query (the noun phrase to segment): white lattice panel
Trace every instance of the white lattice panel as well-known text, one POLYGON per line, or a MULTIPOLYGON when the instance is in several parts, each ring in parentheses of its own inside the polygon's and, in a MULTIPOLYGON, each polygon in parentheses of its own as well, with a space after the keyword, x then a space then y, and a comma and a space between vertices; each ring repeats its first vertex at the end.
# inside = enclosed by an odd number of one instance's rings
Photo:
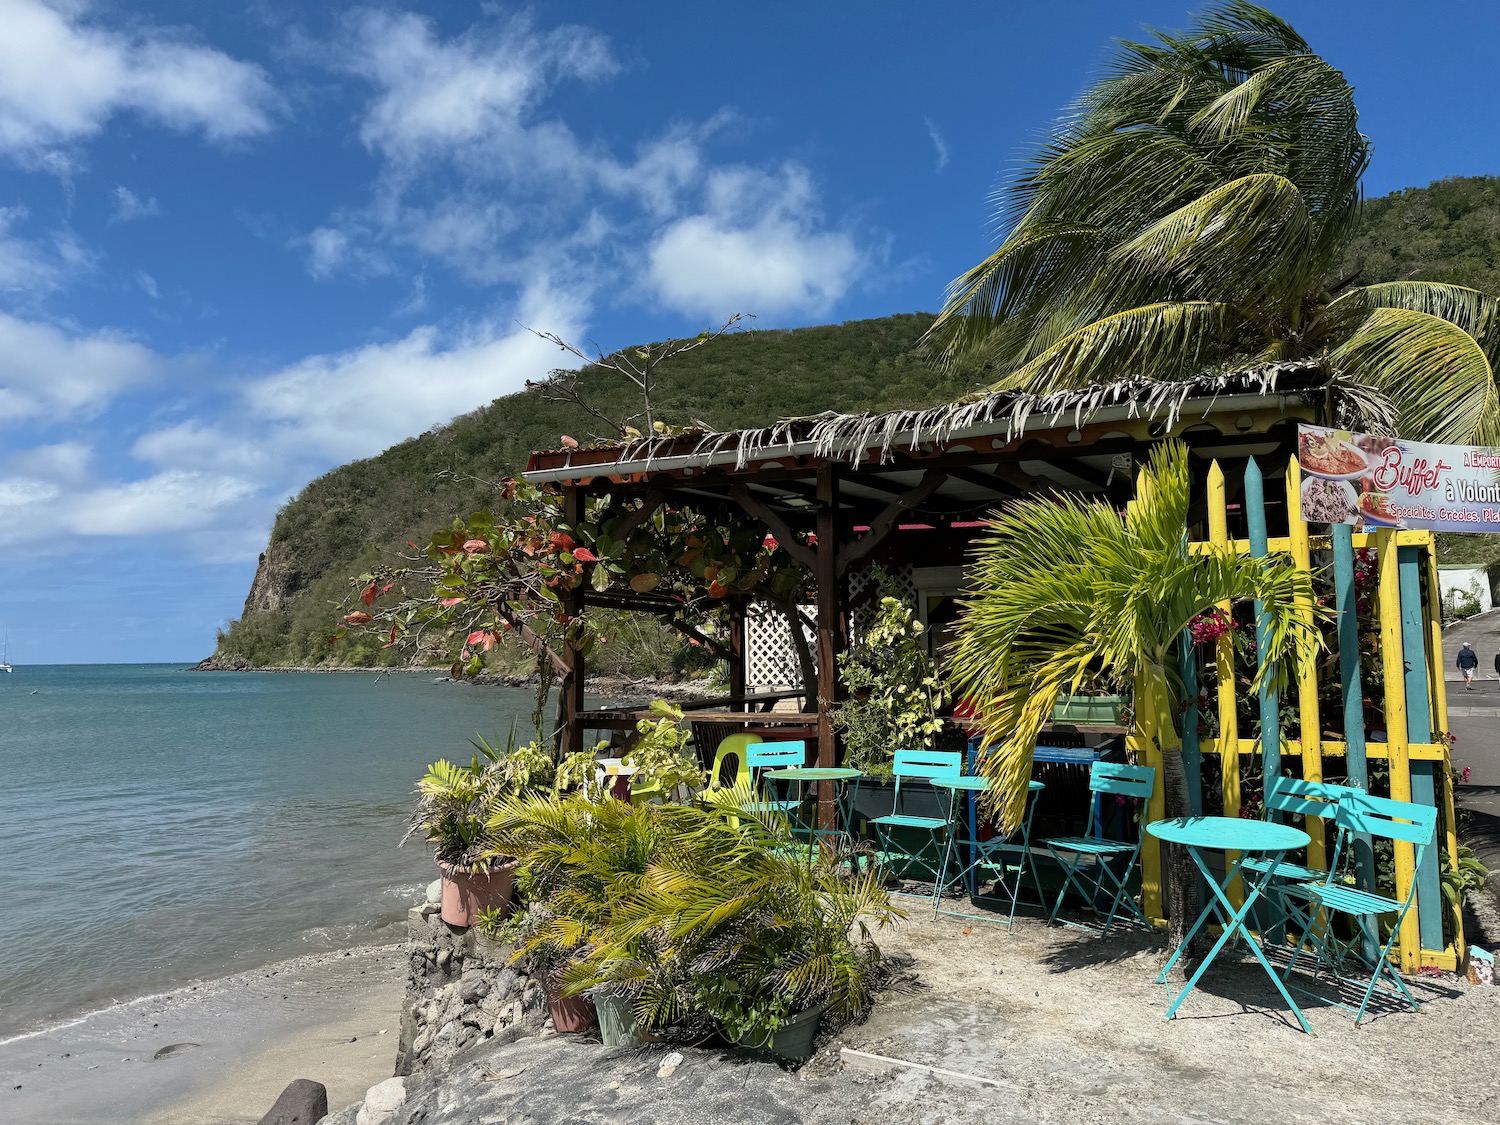
MULTIPOLYGON (((746 687, 763 689, 800 687, 802 679, 799 662, 785 616, 777 610, 764 607, 751 611, 746 620, 746 687)), ((804 625, 803 629, 816 665, 816 638, 814 630, 804 625)), ((803 606, 803 612, 810 618, 815 614, 815 607, 803 606)))
MULTIPOLYGON (((917 606, 918 590, 914 580, 912 565, 904 565, 886 570, 896 590, 896 595, 912 607, 917 606)), ((872 596, 871 600, 866 601, 853 612, 850 624, 852 642, 857 642, 866 632, 873 622, 879 599, 872 596)), ((850 601, 857 599, 874 580, 868 569, 852 573, 849 579, 847 596, 850 601)))

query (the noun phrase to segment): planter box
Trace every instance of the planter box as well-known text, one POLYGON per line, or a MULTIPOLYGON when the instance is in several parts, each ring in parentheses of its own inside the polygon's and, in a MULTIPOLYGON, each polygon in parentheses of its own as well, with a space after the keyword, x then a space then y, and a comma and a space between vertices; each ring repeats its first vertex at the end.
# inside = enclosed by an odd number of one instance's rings
POLYGON ((763 1051, 791 1061, 801 1062, 812 1056, 820 1017, 826 1005, 819 1005, 789 1018, 767 1040, 755 1042, 748 1038, 739 1040, 738 1045, 755 1050, 763 1051))
POLYGON ((591 994, 596 1012, 603 1046, 616 1048, 641 1046, 651 1041, 651 1036, 638 1023, 630 999, 622 995, 605 991, 596 991, 591 994))
POLYGON ((1059 700, 1053 711, 1053 722, 1063 724, 1120 724, 1124 722, 1125 712, 1130 702, 1129 697, 1117 695, 1077 695, 1059 700))

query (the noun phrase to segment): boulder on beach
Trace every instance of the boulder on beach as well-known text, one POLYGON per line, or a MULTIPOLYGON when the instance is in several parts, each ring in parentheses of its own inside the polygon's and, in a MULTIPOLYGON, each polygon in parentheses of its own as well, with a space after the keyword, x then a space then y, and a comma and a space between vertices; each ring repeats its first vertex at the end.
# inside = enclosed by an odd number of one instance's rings
POLYGON ((260 1120, 258 1125, 312 1125, 328 1115, 327 1090, 323 1083, 304 1078, 299 1078, 290 1083, 283 1091, 271 1108, 260 1120))

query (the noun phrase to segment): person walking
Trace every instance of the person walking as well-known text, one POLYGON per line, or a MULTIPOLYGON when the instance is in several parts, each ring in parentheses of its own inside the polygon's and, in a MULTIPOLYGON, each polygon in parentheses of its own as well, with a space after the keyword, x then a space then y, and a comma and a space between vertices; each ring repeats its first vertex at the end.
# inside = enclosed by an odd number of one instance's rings
POLYGON ((1494 661, 1497 678, 1497 687, 1500 687, 1500 652, 1497 652, 1494 661))
MULTIPOLYGON (((1456 663, 1464 678, 1466 689, 1471 691, 1478 664, 1478 658, 1469 642, 1464 641, 1457 655, 1456 663)), ((1500 661, 1499 656, 1496 661, 1500 661)))

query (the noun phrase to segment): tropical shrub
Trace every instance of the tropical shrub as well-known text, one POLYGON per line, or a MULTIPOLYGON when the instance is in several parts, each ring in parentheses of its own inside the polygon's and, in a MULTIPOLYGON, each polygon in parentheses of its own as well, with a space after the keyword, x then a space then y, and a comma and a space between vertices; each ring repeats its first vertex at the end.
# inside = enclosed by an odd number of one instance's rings
POLYGON ((846 764, 874 777, 890 777, 896 749, 930 748, 945 727, 938 713, 948 696, 921 638, 924 629, 907 604, 891 593, 881 597, 875 621, 860 642, 839 658, 839 675, 849 698, 838 706, 832 721, 842 730, 846 764))
POLYGON ((595 803, 579 797, 503 801, 488 824, 495 848, 520 859, 519 876, 535 917, 516 957, 567 963, 562 976, 565 995, 599 987, 630 997, 637 1019, 647 1027, 692 1029, 714 1020, 732 1037, 763 1041, 788 1016, 824 1003, 833 1021, 856 1019, 870 1005, 880 962, 871 932, 901 917, 872 873, 846 875, 831 863, 810 863, 795 857, 784 821, 751 818, 739 811, 752 795, 732 789, 716 792, 710 805, 628 805, 614 800, 595 803), (738 828, 724 814, 738 812, 738 828))
POLYGON ((637 785, 658 784, 663 794, 671 794, 680 786, 697 787, 703 784, 705 776, 696 759, 685 750, 691 732, 679 725, 684 716, 683 710, 662 700, 655 700, 649 707, 655 719, 643 719, 638 722, 636 739, 624 757, 623 764, 636 769, 633 780, 637 785))

